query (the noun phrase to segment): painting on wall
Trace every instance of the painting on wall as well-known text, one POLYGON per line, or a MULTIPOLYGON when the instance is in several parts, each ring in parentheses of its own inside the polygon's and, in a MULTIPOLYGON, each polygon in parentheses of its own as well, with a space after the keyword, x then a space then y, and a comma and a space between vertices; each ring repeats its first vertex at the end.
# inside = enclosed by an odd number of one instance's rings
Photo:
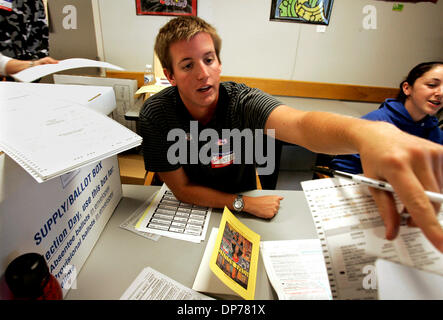
POLYGON ((136 11, 137 15, 150 15, 177 16, 182 15, 197 16, 197 0, 136 0, 136 11))
POLYGON ((328 25, 329 23, 333 4, 333 0, 272 0, 270 20, 275 21, 280 21, 297 22, 315 24, 328 25))

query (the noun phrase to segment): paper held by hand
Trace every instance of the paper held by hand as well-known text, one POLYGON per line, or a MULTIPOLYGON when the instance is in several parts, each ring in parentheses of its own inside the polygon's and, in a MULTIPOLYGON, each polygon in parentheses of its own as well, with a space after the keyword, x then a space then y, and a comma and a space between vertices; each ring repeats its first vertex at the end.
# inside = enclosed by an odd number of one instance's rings
POLYGON ((28 68, 22 71, 12 75, 12 77, 18 81, 25 82, 31 82, 35 80, 50 74, 70 69, 89 67, 95 67, 112 69, 119 70, 125 70, 120 67, 106 62, 87 59, 81 58, 72 58, 68 59, 62 60, 55 64, 49 64, 39 65, 34 67, 28 68))

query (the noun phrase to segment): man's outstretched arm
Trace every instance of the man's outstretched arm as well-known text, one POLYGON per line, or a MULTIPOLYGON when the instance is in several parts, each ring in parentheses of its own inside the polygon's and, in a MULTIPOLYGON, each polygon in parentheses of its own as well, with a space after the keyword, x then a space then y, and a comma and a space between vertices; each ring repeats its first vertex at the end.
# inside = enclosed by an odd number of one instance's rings
MULTIPOLYGON (((417 226, 421 228, 426 236, 436 248, 443 252, 443 231, 436 216, 441 205, 431 202, 423 191, 441 192, 443 185, 443 146, 408 134, 385 122, 364 120, 323 112, 309 112, 301 111, 282 105, 272 111, 266 123, 266 129, 275 129, 275 138, 291 143, 298 144, 315 152, 333 154, 360 153, 364 175, 371 178, 387 181, 391 184, 417 226)), ((386 228, 386 238, 391 239, 396 237, 398 231, 400 219, 391 193, 370 188, 386 228)))

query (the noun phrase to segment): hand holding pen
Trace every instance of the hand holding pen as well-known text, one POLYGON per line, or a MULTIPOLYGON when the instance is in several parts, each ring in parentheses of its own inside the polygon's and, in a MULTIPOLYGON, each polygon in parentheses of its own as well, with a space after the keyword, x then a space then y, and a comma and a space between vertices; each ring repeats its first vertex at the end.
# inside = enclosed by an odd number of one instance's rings
MULTIPOLYGON (((336 176, 348 179, 374 188, 391 192, 395 192, 392 186, 388 183, 384 181, 369 178, 362 175, 353 174, 337 170, 330 169, 328 168, 315 166, 312 170, 315 172, 320 173, 326 175, 330 177, 336 177, 336 176)), ((443 194, 429 191, 426 190, 425 193, 429 199, 433 202, 439 203, 443 203, 443 194)))
POLYGON ((392 188, 410 215, 409 224, 418 226, 427 238, 439 251, 443 253, 443 229, 437 217, 441 204, 440 200, 443 187, 443 146, 439 144, 399 131, 397 127, 381 122, 374 121, 370 126, 359 128, 357 132, 358 139, 356 145, 361 158, 364 177, 390 183, 389 185, 383 184, 368 188, 378 208, 379 213, 384 222, 386 239, 393 240, 398 234, 401 220, 401 216, 397 210, 396 202, 392 192, 378 189, 383 185, 388 188, 392 188))

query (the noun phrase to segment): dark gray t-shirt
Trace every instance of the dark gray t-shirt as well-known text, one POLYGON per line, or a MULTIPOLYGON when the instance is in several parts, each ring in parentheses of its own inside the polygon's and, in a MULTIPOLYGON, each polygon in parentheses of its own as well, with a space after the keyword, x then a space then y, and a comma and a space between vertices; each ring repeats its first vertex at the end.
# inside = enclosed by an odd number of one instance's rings
POLYGON ((182 167, 191 181, 222 191, 234 193, 256 188, 255 165, 245 153, 254 153, 251 143, 255 144, 255 131, 264 129, 268 117, 272 110, 282 103, 273 97, 256 88, 250 88, 245 85, 232 82, 221 82, 220 87, 220 94, 215 114, 208 124, 204 125, 195 121, 189 113, 181 100, 176 87, 169 87, 146 100, 140 114, 140 128, 143 139, 143 151, 146 170, 156 172, 172 171, 182 167), (173 135, 176 140, 168 141, 167 137, 173 128, 183 132, 183 138, 173 135), (233 139, 233 129, 237 129, 245 137, 241 139, 233 139), (178 159, 179 163, 171 163, 168 159, 168 151, 170 147, 174 156, 174 162, 178 159), (204 129, 211 129, 213 133, 217 132, 217 139, 212 135, 202 138, 202 134, 209 132, 204 129), (200 151, 210 160, 209 164, 201 162, 200 151), (186 141, 185 156, 183 156, 183 145, 177 140, 182 138, 181 142, 186 141), (226 135, 223 129, 229 129, 231 134, 226 135), (238 149, 238 140, 243 144, 238 149), (254 137, 252 142, 247 137, 254 137))

